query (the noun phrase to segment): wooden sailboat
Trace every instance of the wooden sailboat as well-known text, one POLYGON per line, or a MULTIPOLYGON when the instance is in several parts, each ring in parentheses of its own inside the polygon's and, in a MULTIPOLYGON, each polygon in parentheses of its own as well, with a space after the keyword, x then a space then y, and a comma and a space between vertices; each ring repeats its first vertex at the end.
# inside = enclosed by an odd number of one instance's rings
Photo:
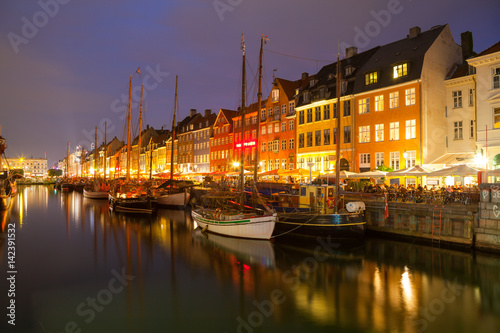
MULTIPOLYGON (((9 208, 12 202, 13 198, 17 193, 17 188, 16 181, 13 179, 11 174, 7 171, 0 171, 0 210, 5 210, 9 208)), ((5 143, 5 139, 1 135, 1 125, 0 128, 0 164, 1 166, 2 155, 4 155, 5 147, 6 149, 5 143)))
POLYGON ((132 75, 130 76, 129 91, 128 117, 127 121, 128 125, 127 136, 127 160, 126 183, 117 183, 114 188, 110 191, 109 196, 110 209, 118 212, 133 213, 143 213, 150 214, 156 211, 156 201, 150 192, 150 189, 140 185, 138 180, 137 183, 131 183, 130 178, 130 165, 131 135, 130 131, 131 115, 131 103, 132 81, 132 75))
POLYGON ((319 237, 334 239, 339 241, 344 240, 360 239, 364 237, 366 223, 364 212, 365 207, 363 202, 349 202, 342 208, 343 202, 340 196, 340 188, 339 184, 340 174, 340 134, 342 113, 341 94, 341 67, 340 58, 338 55, 337 62, 337 70, 336 93, 339 113, 338 111, 336 138, 336 174, 334 186, 325 185, 305 184, 300 186, 301 198, 307 199, 309 204, 314 197, 314 202, 309 209, 305 210, 297 209, 291 212, 288 208, 286 212, 278 212, 278 222, 275 229, 274 235, 278 236, 319 237))
MULTIPOLYGON (((277 218, 277 214, 273 211, 266 209, 258 209, 244 204, 245 199, 244 186, 244 149, 242 145, 240 156, 240 182, 239 186, 240 192, 239 202, 225 199, 215 198, 214 202, 218 204, 217 206, 207 207, 200 207, 192 210, 192 216, 194 220, 204 231, 227 236, 258 239, 270 239, 274 229, 277 218)), ((245 114, 245 60, 246 62, 244 39, 242 34, 243 67, 242 65, 242 101, 240 110, 242 131, 244 134, 245 114)), ((257 197, 258 193, 254 192, 257 197)))
POLYGON ((176 130, 177 93, 178 81, 178 76, 176 76, 175 94, 174 103, 174 112, 172 126, 172 139, 170 167, 170 179, 159 186, 157 192, 157 199, 158 205, 166 207, 183 209, 187 207, 190 199, 191 194, 190 190, 192 185, 182 181, 177 181, 173 179, 174 169, 174 149, 176 130))
MULTIPOLYGON (((106 170, 105 162, 106 160, 106 132, 107 124, 105 121, 105 127, 104 150, 104 180, 102 181, 96 178, 96 173, 97 165, 95 166, 94 171, 94 183, 86 185, 83 190, 83 197, 91 199, 107 199, 108 197, 110 186, 105 182, 106 170)), ((95 132, 95 150, 94 155, 97 159, 97 126, 95 132)))

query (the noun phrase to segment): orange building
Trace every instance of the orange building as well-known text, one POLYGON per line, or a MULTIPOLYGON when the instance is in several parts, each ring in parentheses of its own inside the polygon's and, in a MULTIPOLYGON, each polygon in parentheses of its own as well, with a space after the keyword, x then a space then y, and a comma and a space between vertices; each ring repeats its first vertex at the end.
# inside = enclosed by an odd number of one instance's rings
POLYGON ((261 110, 260 117, 259 163, 261 167, 261 171, 269 171, 279 169, 294 169, 296 166, 296 142, 295 133, 296 129, 295 118, 295 101, 294 97, 295 91, 300 85, 301 80, 292 82, 284 79, 275 78, 271 92, 267 100, 263 102, 263 106, 261 110))
POLYGON ((233 170, 233 120, 239 112, 225 109, 220 109, 220 110, 213 126, 212 136, 210 139, 210 172, 225 172, 233 170))

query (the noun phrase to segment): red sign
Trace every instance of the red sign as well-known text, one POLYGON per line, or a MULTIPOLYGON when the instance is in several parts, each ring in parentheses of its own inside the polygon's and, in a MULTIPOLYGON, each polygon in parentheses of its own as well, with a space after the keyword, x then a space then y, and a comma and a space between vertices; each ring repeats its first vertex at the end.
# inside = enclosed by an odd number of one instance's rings
POLYGON ((241 143, 236 143, 235 147, 237 148, 241 148, 242 146, 245 147, 251 147, 256 146, 256 142, 254 141, 249 141, 241 143))

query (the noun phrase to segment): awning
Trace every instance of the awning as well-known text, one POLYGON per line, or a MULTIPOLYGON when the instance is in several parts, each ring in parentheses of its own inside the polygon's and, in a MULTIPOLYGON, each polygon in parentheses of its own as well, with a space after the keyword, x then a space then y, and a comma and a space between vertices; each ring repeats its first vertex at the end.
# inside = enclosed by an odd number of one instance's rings
POLYGON ((430 163, 431 164, 457 165, 458 164, 466 164, 474 159, 475 154, 474 152, 471 152, 467 153, 447 153, 430 163))

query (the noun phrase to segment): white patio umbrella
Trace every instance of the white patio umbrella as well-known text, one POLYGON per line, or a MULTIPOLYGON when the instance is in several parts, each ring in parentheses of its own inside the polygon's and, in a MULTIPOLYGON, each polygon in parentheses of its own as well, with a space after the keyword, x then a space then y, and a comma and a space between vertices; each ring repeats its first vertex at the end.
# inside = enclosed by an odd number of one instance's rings
POLYGON ((350 178, 379 178, 386 177, 387 173, 388 172, 377 170, 371 170, 373 171, 369 171, 355 174, 356 175, 351 175, 350 178))
POLYGON ((428 177, 434 177, 451 176, 458 177, 477 176, 478 172, 480 171, 484 171, 484 169, 480 168, 476 168, 470 167, 466 165, 458 165, 452 167, 434 171, 427 174, 428 177))

